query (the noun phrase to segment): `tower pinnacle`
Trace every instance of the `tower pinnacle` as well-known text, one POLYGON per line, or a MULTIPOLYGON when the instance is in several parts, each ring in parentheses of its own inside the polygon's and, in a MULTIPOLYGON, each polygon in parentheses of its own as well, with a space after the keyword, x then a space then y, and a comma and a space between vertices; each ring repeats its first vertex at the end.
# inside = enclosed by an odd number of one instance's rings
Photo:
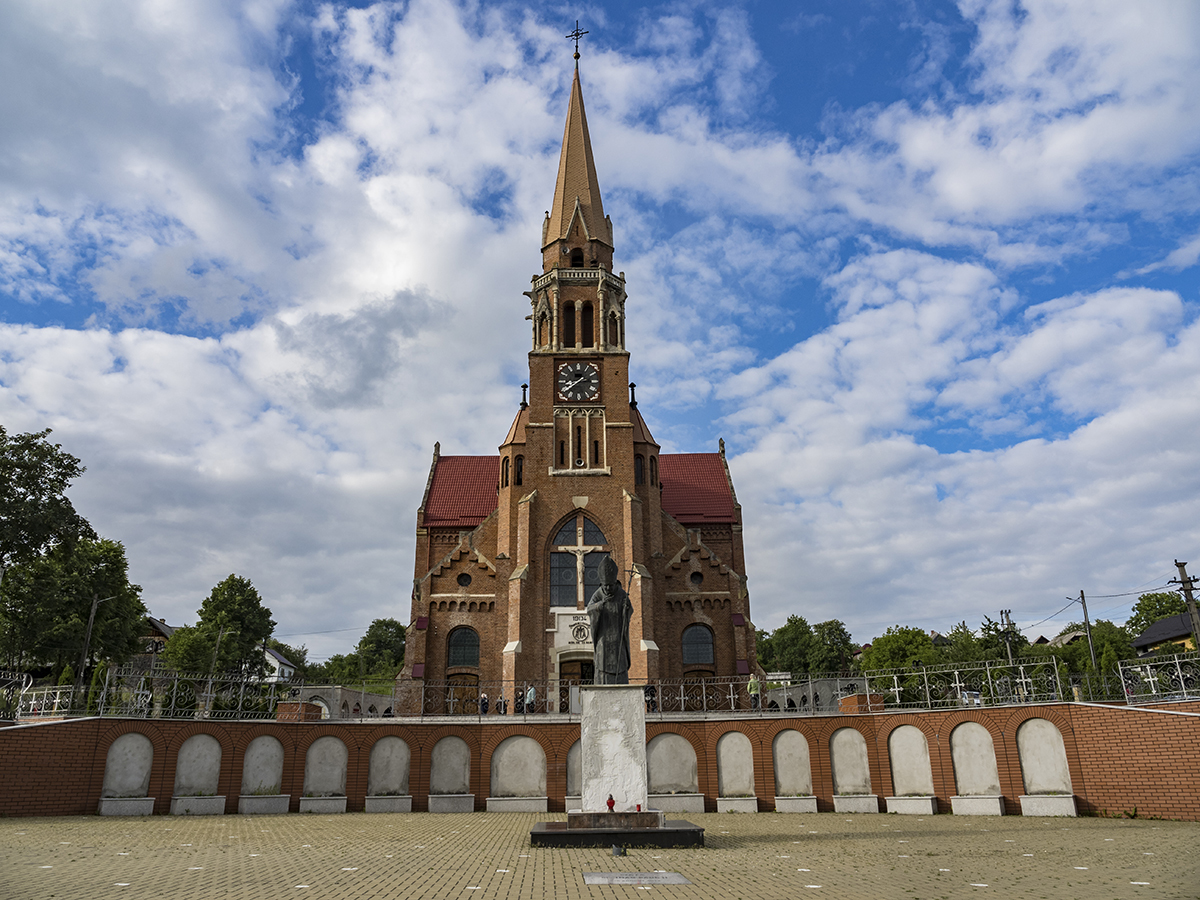
POLYGON ((574 73, 553 202, 544 223, 542 244, 545 272, 560 266, 604 267, 611 270, 613 242, 611 223, 605 215, 591 147, 578 68, 574 73))

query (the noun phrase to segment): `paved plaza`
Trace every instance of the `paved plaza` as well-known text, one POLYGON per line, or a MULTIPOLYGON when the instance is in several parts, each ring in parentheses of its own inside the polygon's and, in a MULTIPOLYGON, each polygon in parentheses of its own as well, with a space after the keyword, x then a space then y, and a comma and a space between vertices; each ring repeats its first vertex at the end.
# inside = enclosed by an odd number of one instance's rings
POLYGON ((27 900, 103 900, 107 898, 414 898, 626 898, 656 893, 673 898, 735 898, 771 900, 809 896, 839 898, 949 898, 990 896, 1028 898, 1200 898, 1200 824, 1146 820, 812 814, 694 815, 688 819, 708 830, 703 850, 631 849, 626 857, 614 857, 610 849, 531 849, 527 835, 534 821, 565 818, 554 814, 385 814, 125 818, 74 817, 3 820, 0 824, 0 897, 27 900), (691 885, 585 886, 584 872, 655 872, 680 872, 691 885))

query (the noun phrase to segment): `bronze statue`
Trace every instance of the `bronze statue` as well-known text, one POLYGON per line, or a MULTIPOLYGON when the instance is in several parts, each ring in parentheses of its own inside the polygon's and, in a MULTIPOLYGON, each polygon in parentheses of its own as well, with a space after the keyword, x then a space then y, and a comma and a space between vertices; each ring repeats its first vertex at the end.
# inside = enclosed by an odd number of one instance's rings
POLYGON ((590 620, 594 652, 595 684, 627 684, 631 658, 629 638, 629 625, 633 611, 632 604, 627 593, 618 582, 618 569, 611 557, 606 557, 599 566, 600 587, 593 593, 586 606, 590 620))

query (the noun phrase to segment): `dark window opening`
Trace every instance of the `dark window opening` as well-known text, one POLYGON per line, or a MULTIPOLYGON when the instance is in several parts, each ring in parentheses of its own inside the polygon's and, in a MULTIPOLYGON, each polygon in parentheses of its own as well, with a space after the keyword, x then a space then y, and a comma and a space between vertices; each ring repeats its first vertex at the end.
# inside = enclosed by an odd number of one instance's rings
POLYGON ((559 467, 561 468, 565 467, 565 441, 559 441, 559 467))
POLYGON ((658 484, 657 461, 657 457, 653 456, 650 459, 650 483, 655 486, 658 484))
POLYGON ((574 304, 570 302, 565 302, 563 308, 562 314, 563 334, 563 342, 564 346, 574 347, 576 341, 576 334, 575 309, 574 304))
POLYGON ((554 540, 554 545, 559 546, 573 546, 577 544, 576 533, 576 521, 574 516, 573 516, 561 526, 554 540))
POLYGON ((634 466, 635 472, 635 484, 640 485, 645 483, 645 464, 644 457, 640 454, 635 456, 634 466))
POLYGON ((616 315, 614 313, 609 320, 609 327, 608 344, 615 346, 619 344, 618 323, 616 315))
POLYGON ((575 553, 553 552, 551 556, 550 579, 550 600, 551 606, 564 606, 575 607, 577 603, 577 586, 576 557, 575 553))
POLYGON ((601 551, 594 551, 584 554, 584 600, 585 604, 591 599, 592 595, 600 586, 599 567, 603 560, 609 557, 609 553, 601 551))
POLYGON ((714 662, 712 633, 708 628, 702 625, 692 625, 684 630, 682 638, 682 661, 684 665, 712 665, 714 662))
POLYGON ((598 440, 593 441, 593 459, 592 461, 594 465, 598 465, 600 461, 600 444, 598 440))
POLYGON ((502 461, 501 474, 501 487, 508 487, 509 483, 509 460, 506 456, 502 461))
POLYGON ((472 576, 468 573, 459 573, 456 580, 459 586, 464 587, 468 587, 472 582, 472 576))
POLYGON ((573 268, 580 268, 584 267, 584 251, 580 248, 576 248, 570 252, 570 266, 573 268))
POLYGON ((576 459, 582 464, 583 459, 582 440, 582 426, 576 426, 575 455, 576 459))
POLYGON ((700 572, 693 572, 690 576, 690 580, 693 585, 698 586, 702 583, 704 579, 704 575, 700 572))
POLYGON ((594 346, 594 327, 593 304, 590 302, 585 302, 582 307, 581 314, 581 324, 580 328, 581 334, 582 346, 590 348, 594 346))
POLYGON ((523 455, 519 455, 515 457, 514 464, 514 484, 518 486, 523 485, 523 455))
POLYGON ((584 525, 583 532, 583 537, 584 545, 593 546, 605 545, 608 543, 600 528, 591 520, 585 516, 583 520, 584 525))
POLYGON ((548 323, 546 315, 542 315, 539 320, 538 337, 539 346, 545 346, 548 342, 548 323))
POLYGON ((448 646, 447 663, 449 667, 465 666, 470 667, 479 667, 479 638, 477 633, 469 627, 461 627, 453 630, 448 637, 448 646))

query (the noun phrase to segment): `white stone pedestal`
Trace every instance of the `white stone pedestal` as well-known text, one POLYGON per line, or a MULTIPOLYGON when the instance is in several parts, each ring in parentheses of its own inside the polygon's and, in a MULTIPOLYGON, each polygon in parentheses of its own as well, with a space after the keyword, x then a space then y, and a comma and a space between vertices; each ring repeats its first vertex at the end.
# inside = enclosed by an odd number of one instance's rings
POLYGON ((954 815, 999 816, 1004 814, 1004 798, 1000 795, 993 796, 955 796, 951 797, 952 812, 954 815))
POLYGON ((697 793, 676 793, 674 794, 658 794, 648 795, 649 806, 653 809, 668 812, 705 813, 705 800, 704 795, 697 793))
POLYGON ((783 813, 814 813, 818 811, 816 796, 799 796, 775 797, 776 811, 783 813))
POLYGON ((155 798, 144 797, 146 798, 101 798, 98 810, 98 814, 102 816, 145 816, 152 815, 155 798))
POLYGON ((474 811, 474 794, 453 794, 435 795, 431 794, 428 798, 428 812, 433 813, 468 813, 474 811))
POLYGON ((605 812, 607 798, 612 795, 617 812, 634 812, 639 804, 644 812, 649 809, 645 727, 645 696, 641 685, 594 685, 581 687, 581 749, 582 811, 587 812, 605 812))
POLYGON ((300 797, 299 812, 304 813, 337 814, 346 812, 347 800, 346 796, 326 796, 322 797, 300 797))
POLYGON ((719 797, 717 800, 717 811, 720 813, 757 813, 758 809, 756 797, 735 797, 729 798, 719 797))
POLYGON ((241 795, 239 798, 238 813, 246 815, 273 814, 288 814, 290 803, 290 795, 241 795))
POLYGON ((1020 795, 1020 800, 1022 816, 1041 817, 1045 816, 1052 817, 1077 817, 1076 803, 1074 795, 1020 795))
POLYGON ((408 813, 412 811, 412 795, 375 795, 365 797, 365 813, 408 813))
POLYGON ((879 813, 878 795, 834 795, 834 812, 839 813, 879 813))
POLYGON ((486 797, 486 811, 491 812, 548 812, 548 797, 486 797))
POLYGON ((886 797, 886 804, 887 812, 908 815, 934 815, 937 811, 937 801, 935 796, 907 796, 905 797, 886 797))
POLYGON ((176 796, 172 798, 170 815, 223 815, 225 811, 225 796, 176 796))

